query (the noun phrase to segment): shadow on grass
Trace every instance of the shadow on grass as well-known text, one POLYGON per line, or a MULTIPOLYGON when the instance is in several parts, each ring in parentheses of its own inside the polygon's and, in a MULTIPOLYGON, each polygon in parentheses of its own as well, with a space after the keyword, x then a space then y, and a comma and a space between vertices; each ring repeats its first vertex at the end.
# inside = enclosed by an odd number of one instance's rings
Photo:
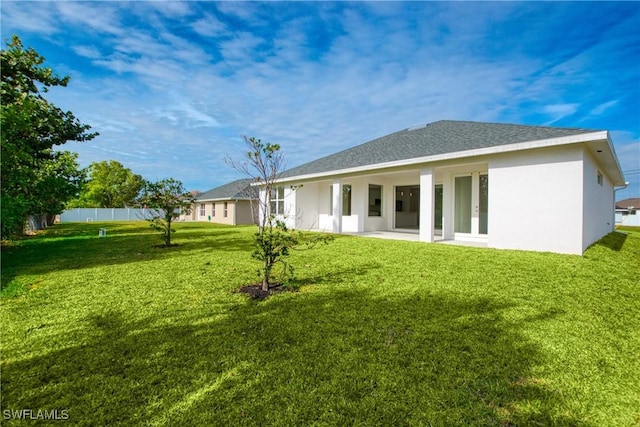
POLYGON ((620 251, 624 245, 627 238, 627 234, 622 232, 615 231, 615 232, 610 233, 605 236, 594 244, 602 246, 615 251, 620 251))
POLYGON ((361 292, 338 290, 329 295, 309 293, 276 297, 260 303, 241 300, 219 313, 209 312, 193 318, 172 317, 167 313, 158 313, 156 317, 134 320, 119 311, 109 310, 88 316, 74 337, 52 336, 47 345, 58 342, 59 350, 41 350, 44 354, 3 361, 2 408, 67 408, 72 424, 103 425, 114 423, 184 425, 430 425, 584 425, 563 411, 563 397, 535 375, 535 368, 545 362, 539 349, 520 331, 520 323, 505 320, 500 314, 507 306, 488 299, 432 295, 380 300, 361 292))
POLYGON ((173 235, 173 241, 178 244, 167 248, 158 246, 162 241, 158 234, 145 223, 89 223, 87 224, 60 224, 50 228, 43 235, 26 238, 17 245, 3 248, 2 259, 2 290, 19 274, 44 274, 55 271, 121 264, 156 259, 168 258, 180 254, 209 251, 252 251, 250 234, 244 228, 217 227, 206 224, 179 224, 179 231, 173 235), (107 238, 98 237, 99 228, 107 228, 107 238))

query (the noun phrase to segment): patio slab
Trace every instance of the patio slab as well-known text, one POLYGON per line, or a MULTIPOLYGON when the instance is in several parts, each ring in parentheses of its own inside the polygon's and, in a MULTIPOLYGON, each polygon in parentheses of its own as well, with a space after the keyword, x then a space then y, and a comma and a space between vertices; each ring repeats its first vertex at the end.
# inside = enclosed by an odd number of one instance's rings
MULTIPOLYGON (((419 241, 419 233, 415 232, 378 231, 368 231, 370 232, 348 233, 343 233, 343 234, 356 236, 378 238, 396 240, 415 241, 419 241)), ((445 240, 440 236, 435 236, 435 243, 472 247, 487 247, 487 244, 483 242, 474 242, 450 240, 445 240)))

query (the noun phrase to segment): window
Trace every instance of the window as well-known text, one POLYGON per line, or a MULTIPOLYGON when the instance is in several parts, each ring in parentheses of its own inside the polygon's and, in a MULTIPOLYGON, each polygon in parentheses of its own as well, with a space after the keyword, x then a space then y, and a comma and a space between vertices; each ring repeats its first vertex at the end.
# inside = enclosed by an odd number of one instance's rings
POLYGON ((369 197, 368 212, 368 216, 372 217, 373 216, 382 216, 381 204, 382 194, 382 186, 379 185, 369 184, 369 197))
POLYGON ((279 186, 271 190, 270 201, 270 215, 284 215, 284 186, 279 186))
POLYGON ((199 216, 201 217, 205 217, 206 215, 206 205, 204 204, 200 204, 199 209, 199 216))
POLYGON ((223 207, 223 216, 226 218, 228 215, 228 202, 224 202, 223 207))
POLYGON ((212 217, 215 217, 216 213, 216 205, 214 202, 212 205, 212 217))
MULTIPOLYGON (((342 216, 351 216, 351 193, 352 189, 351 185, 342 185, 342 216)), ((330 186, 330 212, 333 216, 333 186, 330 186)))
POLYGON ((342 198, 342 215, 345 216, 350 216, 351 214, 351 195, 352 189, 351 185, 344 185, 343 187, 342 198))
POLYGON ((603 176, 601 172, 599 170, 597 173, 597 182, 601 187, 603 184, 603 176))

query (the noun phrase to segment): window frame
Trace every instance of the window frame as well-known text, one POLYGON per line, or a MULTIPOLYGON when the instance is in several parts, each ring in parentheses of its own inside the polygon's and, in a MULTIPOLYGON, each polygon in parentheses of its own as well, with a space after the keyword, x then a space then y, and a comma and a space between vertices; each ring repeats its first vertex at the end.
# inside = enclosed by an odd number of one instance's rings
MULTIPOLYGON (((352 207, 351 202, 352 184, 342 184, 342 209, 341 216, 351 216, 352 207)), ((329 193, 330 197, 329 209, 330 215, 333 215, 333 185, 331 185, 329 193)))
POLYGON ((270 190, 269 205, 269 209, 270 215, 284 215, 284 198, 285 200, 284 191, 284 186, 276 186, 270 190))
POLYGON ((382 203, 383 195, 383 186, 376 184, 368 184, 368 217, 382 217, 383 215, 382 203), (378 197, 375 197, 374 193, 374 202, 372 205, 372 190, 375 190, 377 187, 378 191, 378 197), (372 211, 372 207, 379 209, 372 211))

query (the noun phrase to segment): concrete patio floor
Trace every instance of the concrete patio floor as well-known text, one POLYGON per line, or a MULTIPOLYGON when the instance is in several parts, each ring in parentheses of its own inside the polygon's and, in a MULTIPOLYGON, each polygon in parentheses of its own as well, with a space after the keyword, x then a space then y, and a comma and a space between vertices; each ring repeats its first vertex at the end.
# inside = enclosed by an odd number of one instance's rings
MULTIPOLYGON (((368 237, 386 239, 412 241, 419 241, 419 232, 387 231, 369 231, 371 232, 347 233, 342 234, 364 237, 368 237)), ((440 236, 435 236, 435 243, 439 243, 451 245, 474 247, 487 247, 487 244, 482 242, 471 242, 451 240, 445 240, 440 236)))

